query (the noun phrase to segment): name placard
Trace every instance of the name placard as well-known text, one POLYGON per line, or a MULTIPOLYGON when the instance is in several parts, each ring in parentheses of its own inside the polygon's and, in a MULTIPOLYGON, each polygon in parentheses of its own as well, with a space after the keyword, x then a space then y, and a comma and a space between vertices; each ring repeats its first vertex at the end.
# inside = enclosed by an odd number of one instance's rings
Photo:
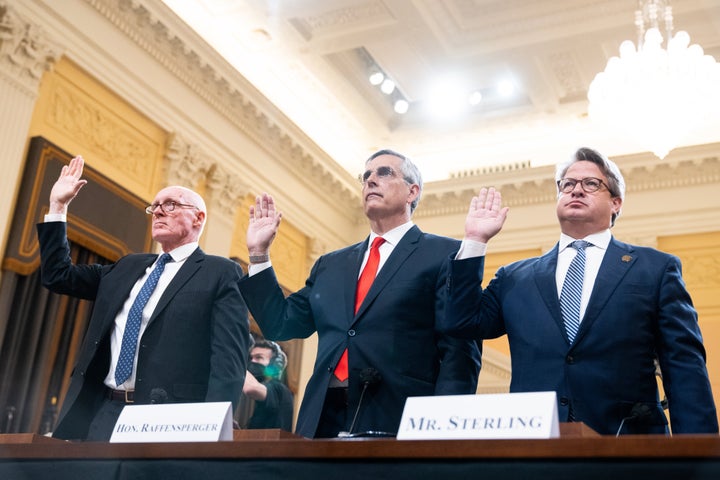
POLYGON ((209 402, 203 403, 137 405, 125 406, 117 421, 110 439, 110 443, 181 442, 201 442, 232 441, 233 437, 232 426, 232 402, 209 402))
POLYGON ((397 437, 398 440, 439 439, 526 439, 555 438, 559 436, 559 425, 555 392, 533 392, 529 393, 495 394, 407 397, 397 437))

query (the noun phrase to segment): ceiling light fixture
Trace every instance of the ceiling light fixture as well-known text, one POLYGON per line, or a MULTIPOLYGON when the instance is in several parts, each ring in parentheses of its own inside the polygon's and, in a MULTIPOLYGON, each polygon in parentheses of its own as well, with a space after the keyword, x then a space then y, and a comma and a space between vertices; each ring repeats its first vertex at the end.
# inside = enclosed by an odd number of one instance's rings
POLYGON ((382 83, 380 86, 380 90, 387 95, 390 95, 395 89, 395 82, 388 78, 386 78, 382 83))
POLYGON ((620 57, 612 57, 608 62, 604 72, 600 72, 591 83, 588 93, 589 105, 589 115, 592 120, 619 133, 628 134, 639 141, 641 146, 651 151, 661 159, 680 144, 684 139, 703 119, 720 111, 720 96, 717 92, 720 85, 720 65, 698 45, 689 45, 690 37, 686 32, 680 31, 672 37, 673 25, 672 9, 668 0, 640 0, 635 16, 638 35, 638 48, 629 39, 620 45, 620 57), (667 38, 667 47, 663 47, 663 38, 659 25, 663 21, 667 38))
POLYGON ((399 114, 401 115, 406 114, 409 108, 409 103, 405 100, 403 99, 399 99, 395 101, 394 106, 394 111, 399 114))
POLYGON ((468 103, 472 106, 476 106, 480 104, 482 100, 483 96, 481 92, 477 90, 471 93, 468 97, 468 103))
POLYGON ((383 73, 379 71, 374 71, 374 72, 370 74, 369 79, 370 84, 377 86, 381 84, 385 79, 385 77, 383 73))

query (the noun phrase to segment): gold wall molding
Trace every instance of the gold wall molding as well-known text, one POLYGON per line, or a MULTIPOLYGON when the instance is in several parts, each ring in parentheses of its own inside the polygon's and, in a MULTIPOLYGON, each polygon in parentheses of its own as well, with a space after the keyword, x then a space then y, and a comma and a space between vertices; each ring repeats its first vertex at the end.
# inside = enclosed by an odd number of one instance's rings
POLYGON ((67 136, 73 138, 102 159, 115 169, 123 171, 131 182, 141 185, 144 190, 151 190, 155 165, 145 160, 154 157, 156 146, 133 131, 123 122, 118 120, 115 114, 105 108, 94 99, 90 98, 83 92, 69 84, 59 82, 54 85, 50 98, 50 103, 45 120, 67 136))
POLYGON ((46 75, 42 82, 30 130, 30 136, 42 136, 75 155, 80 154, 85 158, 87 164, 91 165, 101 173, 147 201, 153 198, 160 183, 162 162, 167 135, 164 131, 71 61, 64 57, 56 63, 54 70, 46 75))

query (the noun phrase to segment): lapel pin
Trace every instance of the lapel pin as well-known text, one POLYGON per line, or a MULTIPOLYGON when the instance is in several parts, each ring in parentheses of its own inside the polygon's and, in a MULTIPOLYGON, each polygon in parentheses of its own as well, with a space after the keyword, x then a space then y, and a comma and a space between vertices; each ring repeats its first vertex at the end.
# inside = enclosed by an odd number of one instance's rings
POLYGON ((632 256, 628 255, 623 255, 621 258, 622 262, 626 262, 626 263, 631 261, 632 260, 632 256))

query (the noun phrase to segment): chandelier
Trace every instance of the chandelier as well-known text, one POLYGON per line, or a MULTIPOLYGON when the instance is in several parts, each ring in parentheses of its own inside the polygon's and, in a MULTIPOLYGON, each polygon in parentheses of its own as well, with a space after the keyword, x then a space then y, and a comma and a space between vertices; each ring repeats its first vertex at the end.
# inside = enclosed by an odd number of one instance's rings
POLYGON ((640 0, 634 17, 638 35, 638 48, 628 39, 620 45, 620 57, 611 57, 604 71, 597 75, 588 88, 589 115, 592 120, 621 134, 630 136, 642 147, 652 152, 662 160, 670 150, 682 144, 683 140, 706 118, 717 116, 720 109, 720 65, 697 44, 690 45, 690 37, 685 31, 678 31, 673 37, 673 22, 672 9, 667 0, 640 0), (660 30, 663 23, 668 45, 663 46, 663 35, 660 30))

